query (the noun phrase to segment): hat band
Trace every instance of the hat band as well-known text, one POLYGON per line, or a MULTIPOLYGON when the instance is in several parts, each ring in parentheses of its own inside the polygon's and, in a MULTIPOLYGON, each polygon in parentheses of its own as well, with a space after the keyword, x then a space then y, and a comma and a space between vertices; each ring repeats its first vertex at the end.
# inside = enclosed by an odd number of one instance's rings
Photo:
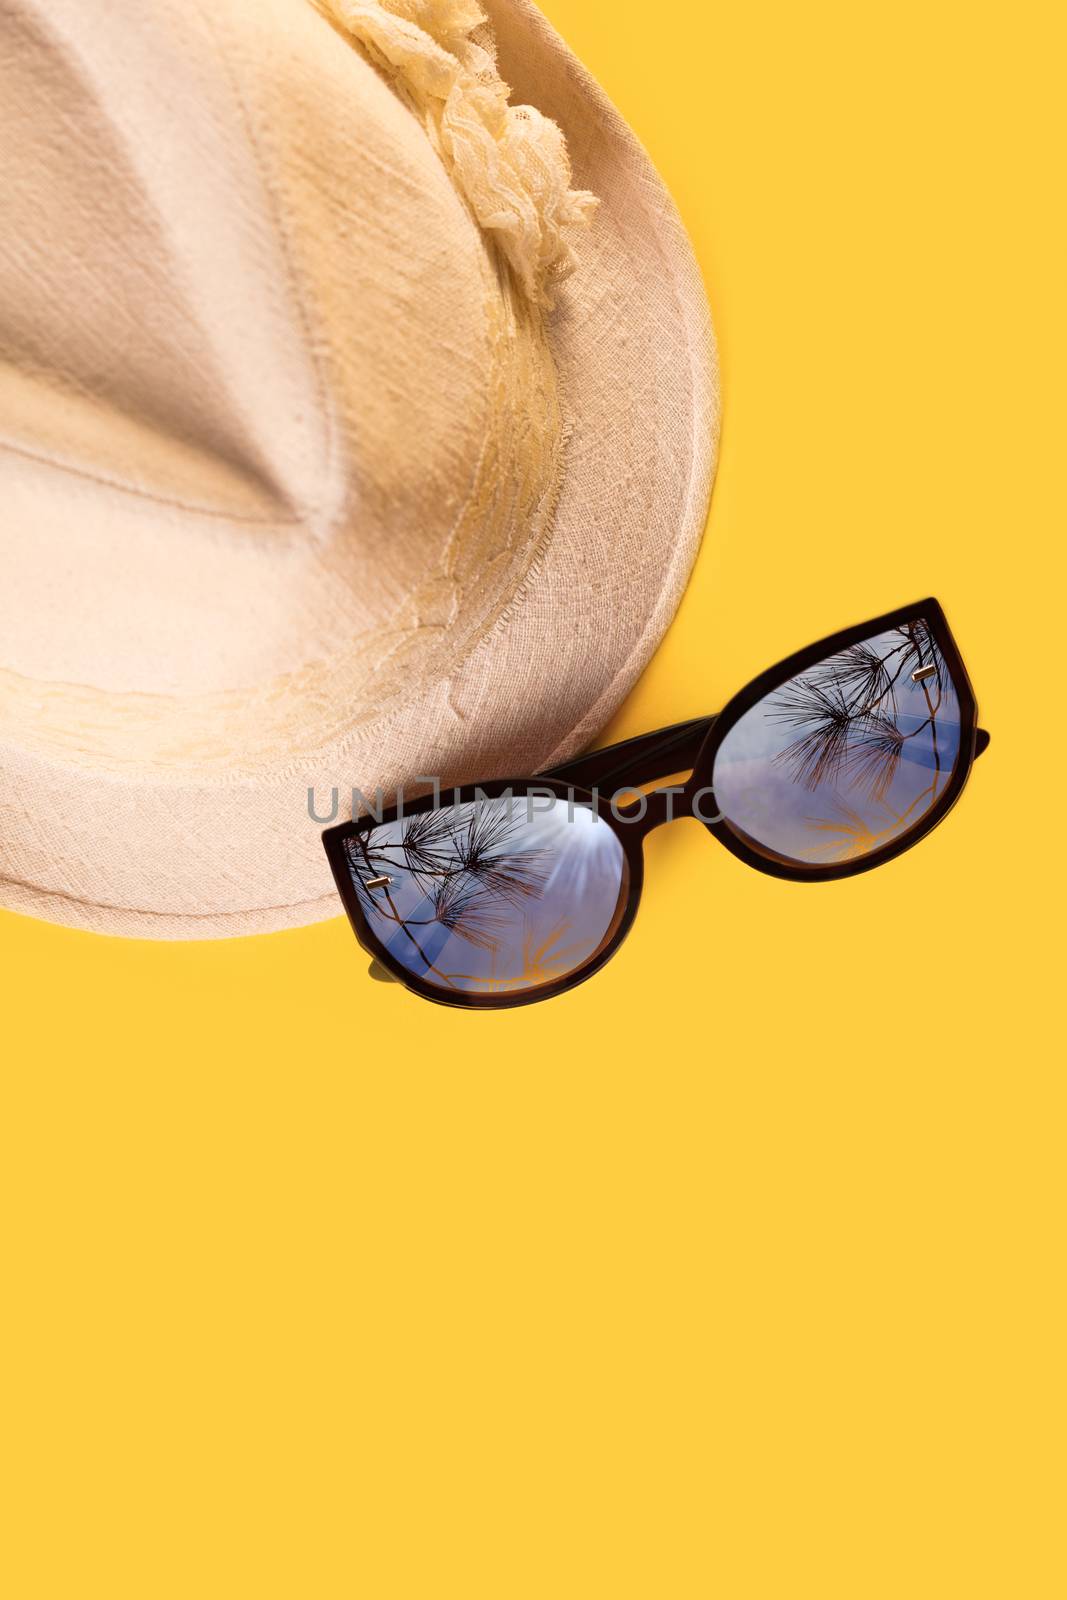
POLYGON ((558 126, 532 106, 509 106, 510 87, 498 76, 493 35, 480 6, 472 0, 315 0, 321 10, 359 43, 418 117, 481 228, 495 239, 528 298, 545 307, 553 306, 553 286, 573 272, 577 258, 567 234, 588 222, 598 202, 592 193, 571 189, 571 170, 564 138, 558 126))

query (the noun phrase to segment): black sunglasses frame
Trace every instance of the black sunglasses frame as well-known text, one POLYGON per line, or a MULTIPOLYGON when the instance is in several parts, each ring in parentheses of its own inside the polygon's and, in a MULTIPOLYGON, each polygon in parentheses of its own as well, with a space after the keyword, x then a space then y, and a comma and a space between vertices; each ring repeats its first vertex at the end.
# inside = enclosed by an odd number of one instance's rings
POLYGON ((615 833, 623 848, 627 874, 614 920, 598 947, 579 968, 545 984, 525 990, 484 993, 443 990, 405 969, 374 934, 359 902, 346 855, 346 841, 387 822, 415 815, 445 803, 434 794, 325 830, 322 841, 356 938, 379 967, 414 993, 433 1002, 468 1009, 506 1009, 552 998, 591 978, 617 951, 635 919, 643 885, 645 836, 658 826, 683 817, 695 817, 738 859, 764 873, 797 882, 824 882, 853 876, 881 866, 914 846, 942 821, 963 791, 975 759, 989 744, 989 735, 977 726, 977 705, 970 681, 940 604, 930 597, 830 635, 779 661, 743 687, 717 715, 694 719, 587 754, 536 775, 489 781, 449 791, 449 803, 474 802, 506 795, 554 794, 592 808, 615 833), (947 785, 933 806, 905 832, 867 855, 836 863, 800 863, 758 846, 713 809, 712 783, 715 755, 726 734, 746 712, 785 682, 811 666, 875 634, 912 622, 924 622, 946 662, 959 703, 961 745, 947 785), (611 805, 620 790, 639 789, 690 769, 685 786, 656 789, 626 805, 611 805))

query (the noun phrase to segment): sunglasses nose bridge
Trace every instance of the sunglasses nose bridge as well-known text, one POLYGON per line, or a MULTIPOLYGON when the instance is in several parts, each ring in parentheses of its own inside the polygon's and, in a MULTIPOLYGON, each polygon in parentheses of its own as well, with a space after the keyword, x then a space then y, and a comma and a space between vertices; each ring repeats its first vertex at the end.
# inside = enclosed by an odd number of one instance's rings
POLYGON ((650 791, 639 800, 619 810, 619 818, 634 830, 635 839, 639 842, 656 829, 671 822, 696 815, 691 782, 684 785, 671 785, 650 791))

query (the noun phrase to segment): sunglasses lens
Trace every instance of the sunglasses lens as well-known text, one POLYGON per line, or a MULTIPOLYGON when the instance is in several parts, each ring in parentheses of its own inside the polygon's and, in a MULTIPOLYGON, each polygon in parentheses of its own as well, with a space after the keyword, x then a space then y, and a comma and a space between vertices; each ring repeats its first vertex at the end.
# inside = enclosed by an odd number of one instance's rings
POLYGON ((918 827, 943 794, 961 754, 960 707, 946 661, 928 626, 918 619, 863 640, 815 664, 779 686, 744 714, 724 737, 715 757, 713 781, 716 804, 731 829, 754 848, 787 861, 817 864, 846 861, 867 855, 918 827))
POLYGON ((490 798, 424 811, 362 831, 346 840, 348 862, 359 901, 370 929, 396 962, 423 982, 446 993, 506 995, 541 988, 565 978, 587 965, 613 935, 625 908, 629 879, 623 848, 611 827, 586 805, 541 793, 490 798))

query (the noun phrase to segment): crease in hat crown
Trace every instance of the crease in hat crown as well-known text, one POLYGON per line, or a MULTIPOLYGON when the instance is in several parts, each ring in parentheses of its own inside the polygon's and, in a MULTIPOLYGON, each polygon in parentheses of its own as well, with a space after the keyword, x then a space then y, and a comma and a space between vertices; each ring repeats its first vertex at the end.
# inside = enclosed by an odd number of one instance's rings
POLYGON ((510 89, 498 73, 492 33, 476 0, 316 0, 321 10, 361 43, 372 60, 384 70, 418 117, 481 227, 494 238, 527 296, 545 309, 554 306, 554 286, 573 272, 577 259, 568 230, 588 222, 598 202, 595 194, 571 188, 571 169, 564 138, 558 126, 533 106, 510 106, 510 89))

